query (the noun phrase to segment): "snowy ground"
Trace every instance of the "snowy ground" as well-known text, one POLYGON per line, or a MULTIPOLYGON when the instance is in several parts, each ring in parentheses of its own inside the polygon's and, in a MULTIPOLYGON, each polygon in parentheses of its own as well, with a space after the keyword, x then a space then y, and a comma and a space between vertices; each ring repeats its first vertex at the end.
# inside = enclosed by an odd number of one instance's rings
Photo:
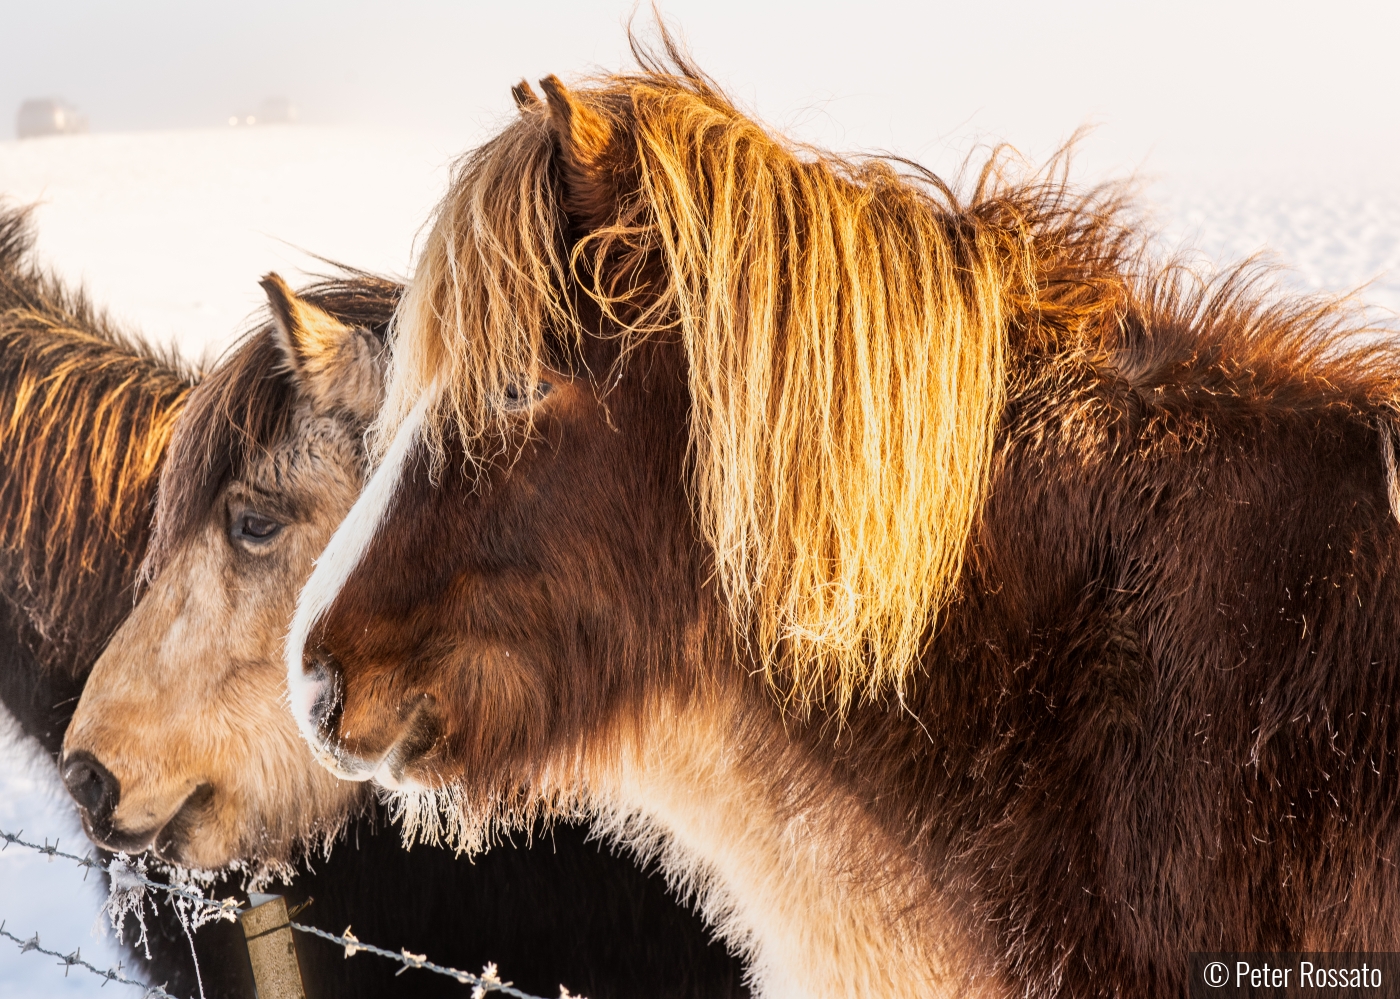
MULTIPOLYGON (((152 338, 176 343, 191 356, 213 356, 229 343, 261 300, 256 278, 274 268, 293 278, 321 267, 304 250, 384 272, 406 273, 415 236, 445 183, 448 161, 470 138, 301 127, 82 136, 0 143, 0 195, 22 203, 36 202, 40 254, 69 278, 85 281, 97 301, 152 338)), ((1171 241, 1192 243, 1217 259, 1236 259, 1265 249, 1292 267, 1298 287, 1341 292, 1372 281, 1362 297, 1384 314, 1400 312, 1400 194, 1377 183, 1253 182, 1167 176, 1148 188, 1171 241)), ((67 862, 45 860, 12 847, 0 854, 0 916, 9 930, 66 953, 80 946, 84 956, 102 968, 117 962, 119 951, 97 921, 97 891, 67 862)), ((0 828, 82 847, 81 833, 51 768, 5 734, 0 717, 0 828)), ((75 970, 65 979, 53 960, 0 942, 0 993, 15 998, 98 995, 99 980, 75 970)), ((140 993, 114 984, 101 997, 140 993)))

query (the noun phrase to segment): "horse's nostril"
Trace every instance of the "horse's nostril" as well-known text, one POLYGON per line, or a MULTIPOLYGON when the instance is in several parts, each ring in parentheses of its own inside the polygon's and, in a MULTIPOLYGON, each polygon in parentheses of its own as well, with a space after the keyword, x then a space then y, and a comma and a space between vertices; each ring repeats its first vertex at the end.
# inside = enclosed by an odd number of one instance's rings
POLYGON ((314 690, 310 711, 310 721, 320 730, 327 731, 337 723, 341 701, 341 688, 339 664, 333 656, 321 650, 306 653, 304 661, 304 670, 314 690))
POLYGON ((92 821, 100 823, 106 820, 115 808, 120 796, 120 783, 96 758, 85 752, 76 752, 65 758, 63 770, 63 781, 70 794, 80 807, 84 809, 92 821))

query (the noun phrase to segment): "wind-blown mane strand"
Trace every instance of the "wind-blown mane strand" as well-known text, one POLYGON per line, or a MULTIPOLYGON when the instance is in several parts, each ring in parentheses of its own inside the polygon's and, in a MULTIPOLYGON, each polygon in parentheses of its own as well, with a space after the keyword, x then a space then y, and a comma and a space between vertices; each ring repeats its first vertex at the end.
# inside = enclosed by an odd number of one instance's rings
MULTIPOLYGON (((376 453, 383 455, 396 429, 433 382, 435 371, 450 370, 452 378, 443 395, 444 410, 463 436, 471 456, 505 431, 493 402, 521 374, 536 374, 549 353, 548 334, 577 336, 576 320, 562 297, 569 273, 557 184, 551 165, 552 141, 540 114, 527 114, 494 139, 463 157, 454 167, 450 195, 437 210, 417 266, 418 279, 410 284, 395 320, 395 328, 415 331, 396 338, 384 409, 372 435, 376 453)), ((444 458, 442 422, 430 424, 426 438, 436 462, 444 458)))
POLYGON ((667 312, 678 318, 689 362, 697 510, 737 619, 753 624, 758 652, 770 662, 781 653, 787 678, 799 695, 835 696, 838 703, 901 680, 939 608, 951 598, 984 482, 1003 391, 1008 288, 1031 269, 1020 233, 981 225, 879 160, 843 161, 791 146, 738 116, 708 85, 633 84, 642 185, 670 280, 667 312))
POLYGON ((518 121, 463 161, 432 230, 401 314, 386 408, 377 431, 380 447, 437 377, 443 398, 423 434, 440 459, 445 421, 460 433, 469 454, 501 448, 506 423, 494 401, 509 380, 532 375, 583 334, 567 288, 582 287, 613 323, 623 351, 656 334, 681 341, 688 365, 694 505, 739 633, 775 682, 798 704, 832 699, 838 706, 902 685, 958 584, 968 537, 983 499, 1010 354, 1111 319, 1125 295, 1115 266, 1125 251, 1119 191, 1072 195, 1053 169, 1017 186, 1005 180, 995 159, 965 205, 938 179, 891 158, 840 158, 773 136, 736 108, 675 50, 668 63, 644 58, 642 73, 594 80, 565 94, 557 81, 544 81, 553 106, 567 100, 572 129, 608 143, 597 159, 616 189, 603 206, 568 188, 568 157, 546 126, 555 108, 525 101, 518 121))

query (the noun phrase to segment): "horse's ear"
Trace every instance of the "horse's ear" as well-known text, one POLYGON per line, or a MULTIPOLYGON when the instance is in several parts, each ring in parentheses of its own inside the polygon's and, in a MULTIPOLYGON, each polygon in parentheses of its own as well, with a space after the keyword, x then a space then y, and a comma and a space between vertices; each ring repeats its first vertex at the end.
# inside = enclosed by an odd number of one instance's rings
POLYGON ((523 79, 511 88, 512 95, 518 109, 524 112, 536 110, 541 106, 541 102, 527 81, 523 79))
POLYGON ((299 389, 313 401, 318 409, 335 409, 347 411, 357 418, 368 421, 376 415, 383 393, 383 345, 372 333, 343 323, 320 307, 300 297, 275 273, 269 273, 259 282, 267 295, 273 317, 274 333, 287 367, 295 378, 299 389))
POLYGON ((565 207, 571 216, 586 226, 602 225, 611 219, 616 202, 616 180, 614 170, 613 130, 609 122, 595 110, 575 97, 556 76, 551 75, 539 81, 546 98, 549 126, 555 138, 565 187, 565 207))

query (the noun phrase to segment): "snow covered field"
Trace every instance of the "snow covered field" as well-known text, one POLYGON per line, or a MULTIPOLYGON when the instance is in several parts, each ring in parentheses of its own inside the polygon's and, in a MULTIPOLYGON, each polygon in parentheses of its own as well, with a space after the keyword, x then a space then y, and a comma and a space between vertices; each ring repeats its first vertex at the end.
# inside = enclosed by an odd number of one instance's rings
POLYGON ((36 203, 40 253, 66 277, 85 281, 96 300, 152 338, 178 343, 191 357, 226 345, 263 298, 256 278, 275 268, 293 280, 300 269, 325 269, 304 250, 373 270, 403 273, 407 270, 413 237, 440 193, 452 155, 469 144, 466 137, 287 126, 53 137, 0 143, 0 196, 21 204, 36 203))
MULTIPOLYGON (((94 135, 0 143, 0 195, 18 203, 36 203, 40 255, 71 280, 80 281, 120 319, 154 339, 175 343, 191 357, 213 357, 231 342, 261 301, 257 278, 276 269, 292 280, 324 268, 308 251, 373 270, 403 274, 409 266, 414 238, 445 183, 450 157, 473 137, 302 127, 276 127, 94 135)), ((1400 193, 1377 182, 1239 181, 1174 176, 1161 178, 1148 189, 1170 241, 1191 244, 1224 261, 1265 250, 1294 268, 1298 287, 1341 292, 1372 281, 1362 297, 1381 311, 1400 312, 1400 193)), ((42 944, 66 952, 80 946, 84 957, 103 968, 118 961, 119 950, 97 921, 99 895, 74 867, 11 848, 0 853, 0 917, 9 931, 26 937, 38 930, 42 944)), ((85 843, 52 768, 6 734, 0 718, 0 828, 82 849, 85 843)), ((98 995, 100 980, 76 970, 65 979, 52 960, 0 942, 0 994, 12 998, 98 995)), ((139 992, 112 984, 102 997, 139 992)))
POLYGON ((1360 298, 1393 320, 1400 311, 1400 189, 1377 180, 1339 179, 1332 182, 1270 179, 1258 183, 1239 178, 1214 181, 1198 177, 1166 177, 1149 188, 1149 197, 1158 204, 1168 242, 1195 246, 1217 261, 1230 262, 1263 251, 1290 270, 1289 280, 1304 291, 1348 292, 1367 285, 1360 298))

